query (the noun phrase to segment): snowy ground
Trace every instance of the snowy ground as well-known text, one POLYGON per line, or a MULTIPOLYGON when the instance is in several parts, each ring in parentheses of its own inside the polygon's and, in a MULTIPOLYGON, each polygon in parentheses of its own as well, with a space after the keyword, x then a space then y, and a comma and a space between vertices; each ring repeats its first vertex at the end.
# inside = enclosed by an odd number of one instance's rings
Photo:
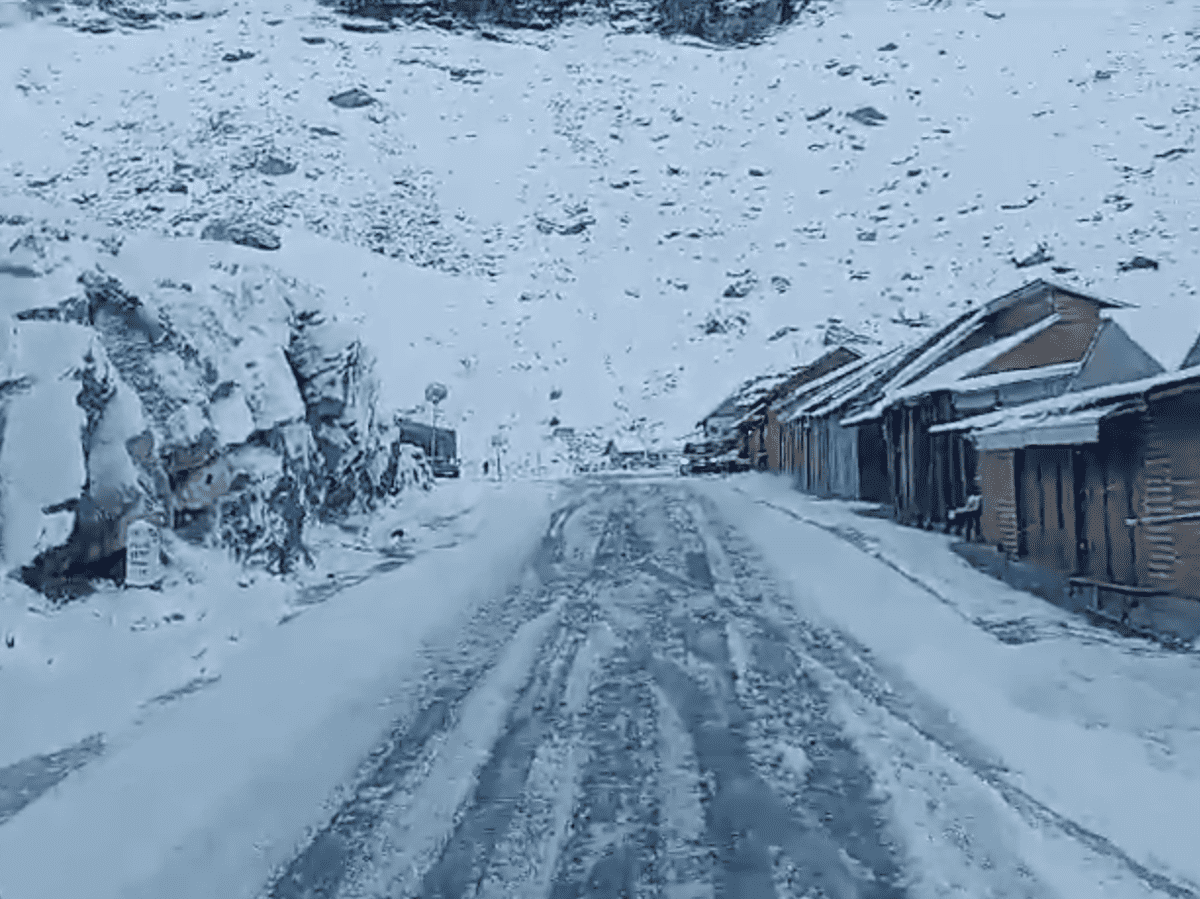
MULTIPOLYGON (((239 802, 236 792, 267 773, 261 766, 315 738, 296 773, 301 803, 316 796, 317 804, 283 823, 303 830, 304 820, 355 765, 396 711, 383 703, 374 718, 362 710, 380 699, 397 670, 416 663, 415 648, 471 611, 481 592, 502 591, 537 538, 554 485, 517 485, 499 494, 494 484, 461 481, 422 495, 405 494, 403 504, 356 529, 316 532, 310 537, 319 565, 285 581, 225 565, 211 552, 186 557, 184 545, 168 545, 172 573, 162 591, 102 589, 85 600, 56 609, 10 579, 0 589, 0 630, 15 643, 0 652, 0 816, 5 840, 18 840, 23 827, 38 828, 65 811, 79 829, 79 849, 94 860, 109 850, 104 841, 81 835, 93 826, 124 852, 136 844, 142 853, 128 857, 129 869, 105 869, 114 878, 127 877, 169 839, 198 848, 177 829, 209 824, 214 804, 239 802), (56 807, 57 783, 79 765, 89 765, 69 782, 85 792, 56 807), (109 824, 85 824, 89 808, 109 824), (158 808, 155 795, 175 806, 158 808)), ((15 882, 13 843, 0 852, 0 894, 100 895, 126 881, 107 882, 103 873, 86 890, 64 889, 39 849, 27 858, 42 860, 15 882)), ((241 816, 250 828, 279 813, 273 797, 256 810, 240 806, 218 821, 222 830, 241 816)), ((236 828, 223 835, 235 867, 250 844, 236 828)))
MULTIPOLYGON (((596 477, 573 485, 448 483, 351 528, 310 531, 318 566, 285 581, 261 577, 174 542, 163 592, 108 590, 55 610, 9 578, 0 582, 0 894, 3 898, 377 895, 810 895, 886 896, 1200 896, 1192 818, 1200 800, 1197 658, 1096 628, 968 569, 941 538, 857 514, 858 506, 805 499, 768 477, 723 480, 596 477)), ((99 264, 140 292, 265 262, 323 295, 327 309, 354 318, 378 359, 384 407, 413 407, 430 379, 450 384, 444 411, 473 474, 500 430, 509 435, 505 471, 550 467, 552 422, 680 435, 744 376, 817 353, 824 335, 888 340, 1039 274, 1142 305, 1120 321, 1170 368, 1196 336, 1195 176, 1197 12, 1190 5, 828 1, 760 46, 728 50, 581 25, 550 33, 456 34, 416 27, 356 34, 309 0, 180 0, 183 19, 97 34, 0 11, 0 317, 74 296, 79 271, 99 264), (281 237, 276 251, 199 239, 206 224, 243 217, 281 237), (342 109, 328 98, 357 87, 373 102, 342 109)))
POLYGON ((538 896, 1139 897, 1200 895, 1200 877, 1187 823, 1200 795, 1200 744, 1193 700, 1197 658, 1090 626, 964 566, 942 538, 857 514, 862 505, 812 501, 766 476, 727 479, 612 478, 479 491, 455 547, 433 550, 305 611, 297 620, 261 627, 255 647, 227 657, 220 681, 156 709, 100 747, 86 743, 54 764, 79 769, 0 826, 0 894, 9 899, 77 895, 95 897, 538 896))
MULTIPOLYGON (((552 415, 576 427, 662 422, 657 434, 680 435, 732 385, 767 365, 814 355, 826 325, 885 340, 911 332, 897 321, 933 320, 1041 274, 1142 305, 1121 320, 1168 367, 1178 364, 1196 331, 1197 260, 1195 187, 1196 11, 1184 3, 1036 4, 1014 0, 942 3, 858 0, 821 3, 760 46, 728 50, 580 25, 549 33, 500 32, 498 41, 415 26, 370 35, 342 30, 337 16, 310 2, 185 0, 184 18, 149 29, 86 33, 45 20, 0 28, 0 214, 50 220, 67 238, 48 252, 68 255, 114 231, 127 257, 173 258, 128 238, 144 235, 195 237, 212 221, 246 216, 281 235, 282 251, 246 251, 303 274, 357 307, 390 351, 392 388, 411 406, 433 377, 451 384, 447 420, 460 423, 466 457, 482 460, 497 426, 513 428, 513 455, 534 464, 552 415), (373 103, 339 109, 328 98, 358 87, 373 103), (1141 255, 1159 267, 1119 269, 1141 255)), ((15 249, 12 267, 30 263, 28 247, 15 249)))
MULTIPOLYGON (((1200 711, 1193 702, 1200 677, 1200 660, 1194 652, 1175 652, 1144 639, 1122 637, 978 572, 948 549, 952 537, 899 527, 889 520, 856 514, 869 505, 819 500, 788 490, 783 479, 751 475, 713 489, 729 519, 774 565, 803 615, 850 633, 893 690, 916 689, 934 708, 910 710, 911 721, 958 757, 958 761, 1056 839, 1079 828, 1108 856, 1125 858, 1128 870, 1165 873, 1194 892, 1200 887, 1200 868, 1188 820, 1200 801, 1200 711), (803 560, 817 556, 836 572, 836 581, 815 580, 803 560), (797 555, 797 524, 805 538, 797 555)), ((1080 882, 1067 895, 1102 895, 1080 882)))

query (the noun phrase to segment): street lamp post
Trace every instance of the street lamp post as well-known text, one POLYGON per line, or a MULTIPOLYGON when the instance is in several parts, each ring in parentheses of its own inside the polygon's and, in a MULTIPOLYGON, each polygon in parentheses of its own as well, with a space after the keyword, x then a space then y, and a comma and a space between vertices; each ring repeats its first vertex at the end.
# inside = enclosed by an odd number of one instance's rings
POLYGON ((445 385, 438 382, 431 382, 425 389, 425 400, 431 404, 431 417, 430 450, 429 458, 431 467, 435 458, 436 424, 436 417, 439 403, 448 396, 448 389, 445 385))
POLYGON ((495 449, 496 453, 496 465, 497 479, 502 481, 501 460, 501 455, 505 442, 505 438, 502 432, 492 435, 491 441, 492 445, 495 449))

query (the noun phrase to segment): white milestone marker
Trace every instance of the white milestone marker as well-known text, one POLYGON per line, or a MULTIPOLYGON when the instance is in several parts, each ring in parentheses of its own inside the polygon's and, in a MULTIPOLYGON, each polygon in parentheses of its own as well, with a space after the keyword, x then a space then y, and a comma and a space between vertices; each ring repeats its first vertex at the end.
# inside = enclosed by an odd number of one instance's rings
POLYGON ((146 520, 139 520, 129 524, 126 541, 126 567, 125 582, 126 586, 139 587, 154 586, 161 578, 161 540, 158 528, 146 520))

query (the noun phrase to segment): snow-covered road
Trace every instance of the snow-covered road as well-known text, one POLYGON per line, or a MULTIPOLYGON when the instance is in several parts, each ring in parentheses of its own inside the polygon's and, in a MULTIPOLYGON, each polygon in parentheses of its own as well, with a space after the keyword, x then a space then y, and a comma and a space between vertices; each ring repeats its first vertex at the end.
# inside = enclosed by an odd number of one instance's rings
MULTIPOLYGON (((586 484, 555 515, 522 587, 481 606, 458 640, 430 652, 415 709, 375 751, 332 819, 265 887, 263 899, 314 897, 707 897, 1060 896, 1086 883, 1089 896, 1192 895, 1189 888, 1154 874, 1076 822, 1053 813, 1011 783, 1003 766, 915 686, 889 684, 869 653, 853 636, 802 616, 771 565, 725 518, 711 491, 680 480, 602 480, 586 484)), ((812 559, 814 581, 835 581, 812 559)))

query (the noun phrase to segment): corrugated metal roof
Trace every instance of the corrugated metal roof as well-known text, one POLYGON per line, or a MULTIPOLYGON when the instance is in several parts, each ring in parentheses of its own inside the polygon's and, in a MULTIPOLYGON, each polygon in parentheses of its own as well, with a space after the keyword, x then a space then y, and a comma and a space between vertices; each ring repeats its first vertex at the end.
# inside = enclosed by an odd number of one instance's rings
MULTIPOLYGON (((886 380, 892 386, 891 395, 925 377, 934 373, 937 361, 970 333, 989 315, 1046 290, 1052 290, 1092 301, 1105 308, 1134 308, 1133 304, 1085 293, 1045 279, 1035 279, 969 312, 965 313, 920 347, 919 352, 898 371, 886 380)), ((843 426, 860 425, 879 419, 888 405, 893 401, 886 390, 883 395, 865 408, 855 411, 840 420, 843 426)), ((994 342, 990 348, 999 355, 994 342)))
MULTIPOLYGON (((987 314, 987 310, 978 309, 965 312, 922 341, 909 348, 896 368, 885 371, 878 381, 868 387, 885 391, 888 385, 904 385, 917 377, 935 361, 951 345, 967 333, 987 314)), ((885 407, 884 394, 866 407, 842 419, 840 424, 846 427, 879 419, 885 407)), ((862 392, 869 395, 870 389, 862 392)))
POLYGON ((971 377, 955 382, 954 389, 956 393, 966 393, 1026 382, 1042 381, 1057 378, 1068 378, 1080 373, 1083 362, 1070 362, 1027 369, 1020 369, 997 372, 991 375, 971 377))
MULTIPOLYGON (((1161 374, 1135 381, 1113 384, 1058 396, 1022 405, 1002 409, 931 428, 931 432, 944 432, 954 430, 976 433, 989 430, 1015 429, 1054 418, 1059 418, 1098 407, 1108 407, 1135 400, 1144 400, 1179 388, 1200 389, 1200 369, 1188 369, 1161 374)), ((1108 415, 1119 414, 1111 411, 1108 415)))
POLYGON ((998 426, 971 433, 979 450, 997 450, 1014 449, 1032 446, 1079 445, 1098 442, 1100 422, 1105 419, 1136 410, 1137 404, 1117 403, 1112 405, 1094 408, 1057 416, 1047 416, 1037 421, 1028 421, 1015 427, 998 426))

